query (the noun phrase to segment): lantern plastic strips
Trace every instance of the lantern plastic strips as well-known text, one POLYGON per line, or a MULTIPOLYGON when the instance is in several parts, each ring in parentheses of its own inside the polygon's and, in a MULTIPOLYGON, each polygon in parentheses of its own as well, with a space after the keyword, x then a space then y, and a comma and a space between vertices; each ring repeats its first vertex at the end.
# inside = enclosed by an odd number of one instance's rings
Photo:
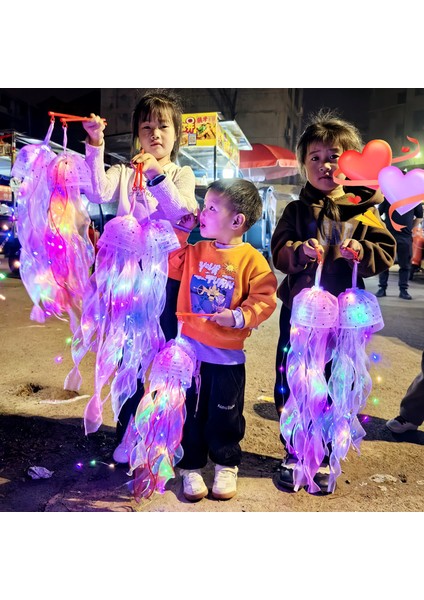
POLYGON ((357 416, 365 405, 373 384, 368 370, 369 360, 365 350, 372 334, 384 326, 378 301, 373 294, 356 287, 357 265, 355 260, 353 270, 352 287, 341 294, 337 298, 319 288, 319 281, 321 265, 319 265, 314 287, 302 290, 293 300, 290 339, 291 346, 287 356, 287 379, 290 390, 290 396, 281 414, 280 429, 288 450, 297 460, 294 470, 295 491, 304 485, 311 494, 321 491, 313 479, 324 459, 328 454, 330 473, 327 492, 334 492, 337 479, 341 473, 340 460, 345 459, 351 444, 358 452, 360 443, 365 434, 357 416))
POLYGON ((21 279, 34 305, 31 312, 30 319, 41 323, 45 322, 46 315, 41 305, 53 295, 57 285, 53 278, 43 240, 47 226, 47 214, 50 195, 47 184, 47 170, 48 166, 55 156, 54 152, 50 149, 49 144, 54 125, 51 123, 45 138, 41 144, 28 145, 19 150, 11 172, 12 177, 20 181, 17 193, 17 234, 21 245, 20 260, 20 273, 21 279))
POLYGON ((169 341, 161 351, 155 356, 150 373, 150 383, 149 390, 140 401, 135 418, 136 442, 130 456, 130 474, 135 474, 131 486, 136 500, 150 497, 154 491, 164 494, 166 482, 175 476, 174 467, 181 459, 183 455, 181 443, 185 414, 185 401, 186 391, 190 387, 196 364, 196 356, 189 342, 181 338, 178 332, 177 339, 169 341))
POLYGON ((44 242, 52 274, 57 285, 56 294, 45 303, 46 310, 60 318, 65 311, 69 314, 71 331, 75 333, 81 314, 83 295, 87 285, 90 274, 90 269, 94 262, 94 248, 89 238, 88 231, 90 223, 90 218, 82 200, 80 188, 90 186, 90 173, 83 157, 66 151, 59 155, 48 165, 47 178, 50 195, 48 211, 48 226, 45 231, 44 242))
POLYGON ((337 298, 319 287, 322 264, 318 266, 314 287, 302 290, 294 299, 292 310, 290 338, 290 347, 287 357, 287 379, 290 390, 289 398, 282 411, 280 419, 280 429, 288 450, 297 460, 294 470, 295 491, 306 485, 310 493, 321 491, 313 479, 326 454, 325 415, 328 409, 328 388, 325 376, 325 366, 331 359, 334 346, 338 315, 338 307, 337 298))
POLYGON ((332 399, 332 404, 326 416, 329 424, 326 442, 331 443, 329 492, 334 491, 337 478, 341 474, 340 460, 345 459, 351 443, 359 453, 359 445, 365 433, 358 419, 358 414, 364 407, 372 387, 372 380, 368 371, 369 359, 366 352, 366 346, 370 340, 371 334, 382 329, 384 325, 378 300, 373 294, 356 287, 357 262, 355 262, 353 272, 353 287, 338 296, 339 312, 339 329, 333 358, 331 374, 328 384, 329 393, 332 399))
POLYGON ((116 422, 124 402, 136 392, 138 377, 143 380, 154 356, 164 345, 165 339, 158 320, 164 307, 168 266, 168 248, 179 248, 178 238, 169 225, 173 237, 172 244, 165 234, 170 231, 159 222, 146 220, 141 226, 132 214, 113 218, 107 223, 97 245, 99 249, 96 259, 95 268, 84 296, 81 324, 73 336, 72 354, 75 365, 65 380, 65 389, 79 389, 81 382, 79 364, 88 351, 96 351, 95 393, 86 406, 84 417, 86 434, 96 431, 102 423, 102 412, 104 404, 110 396, 116 422), (109 383, 110 390, 106 397, 102 400, 102 389, 109 383))
POLYGON ((170 223, 163 220, 147 220, 143 221, 141 234, 142 289, 144 314, 143 315, 144 328, 142 342, 140 366, 138 377, 144 382, 147 370, 156 354, 165 345, 165 337, 161 328, 159 320, 164 308, 166 299, 166 286, 168 275, 168 253, 180 247, 178 239, 170 223))
POLYGON ((21 278, 34 304, 30 318, 39 322, 45 322, 46 317, 53 315, 63 319, 63 312, 68 312, 72 333, 77 328, 83 293, 89 277, 89 270, 94 261, 94 249, 88 237, 90 219, 81 199, 80 186, 90 186, 90 174, 83 157, 66 151, 66 133, 63 154, 56 156, 48 145, 54 125, 52 121, 43 144, 29 145, 20 150, 12 171, 12 176, 21 180, 18 192, 18 211, 17 232, 21 244, 20 269, 21 278))
POLYGON ((132 214, 120 217, 116 217, 107 223, 97 245, 98 249, 94 270, 83 298, 81 323, 74 335, 72 345, 72 354, 75 366, 65 379, 65 389, 78 389, 81 382, 79 367, 81 360, 88 351, 96 350, 95 385, 95 392, 86 407, 84 415, 85 430, 87 434, 96 431, 102 423, 102 415, 103 405, 113 392, 112 404, 115 417, 119 414, 121 394, 126 399, 135 393, 137 375, 139 367, 144 322, 142 318, 144 314, 142 288, 143 279, 139 262, 141 255, 141 226, 132 214), (102 400, 102 388, 108 384, 113 384, 106 397, 102 400), (119 375, 120 389, 113 379, 119 375))

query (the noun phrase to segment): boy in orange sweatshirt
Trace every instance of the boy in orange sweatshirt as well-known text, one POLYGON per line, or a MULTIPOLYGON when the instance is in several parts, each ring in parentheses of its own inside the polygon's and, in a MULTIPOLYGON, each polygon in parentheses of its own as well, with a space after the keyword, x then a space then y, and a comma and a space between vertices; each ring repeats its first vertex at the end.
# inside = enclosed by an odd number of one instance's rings
POLYGON ((183 481, 183 495, 190 501, 200 500, 209 493, 200 472, 210 458, 215 464, 215 476, 211 494, 218 499, 231 499, 236 493, 237 472, 241 459, 240 441, 244 438, 245 422, 243 414, 245 382, 245 355, 243 349, 244 339, 275 311, 277 280, 268 263, 261 253, 243 240, 243 235, 262 215, 262 201, 254 184, 241 178, 214 181, 208 188, 203 209, 199 218, 201 236, 209 239, 192 245, 187 244, 171 254, 169 264, 169 276, 181 280, 177 309, 183 316, 182 334, 193 346, 200 364, 200 389, 196 389, 194 379, 186 397, 186 418, 183 431, 182 445, 184 454, 179 466, 183 481))

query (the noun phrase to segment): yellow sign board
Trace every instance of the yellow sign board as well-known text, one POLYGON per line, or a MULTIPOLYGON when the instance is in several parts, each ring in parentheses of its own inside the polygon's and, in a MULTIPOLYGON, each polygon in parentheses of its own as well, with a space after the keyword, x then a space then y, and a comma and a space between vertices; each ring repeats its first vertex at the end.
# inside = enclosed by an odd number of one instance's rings
POLYGON ((237 143, 229 132, 224 130, 219 123, 217 112, 206 112, 204 113, 190 113, 182 115, 182 147, 213 147, 217 146, 228 159, 235 165, 239 166, 239 151, 237 143))
POLYGON ((195 113, 182 115, 182 141, 181 146, 199 146, 212 147, 216 145, 217 113, 215 112, 208 113, 195 113))

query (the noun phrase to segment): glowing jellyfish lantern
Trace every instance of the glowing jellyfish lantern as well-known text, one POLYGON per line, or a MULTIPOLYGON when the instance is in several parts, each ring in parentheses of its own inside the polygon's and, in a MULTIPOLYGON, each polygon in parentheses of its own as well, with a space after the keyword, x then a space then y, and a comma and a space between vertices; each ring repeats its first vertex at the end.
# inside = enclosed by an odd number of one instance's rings
POLYGON ((96 431, 102 423, 102 412, 104 403, 111 395, 114 414, 116 420, 124 401, 136 392, 136 382, 141 356, 143 329, 145 324, 142 289, 143 283, 140 265, 141 247, 141 226, 132 214, 120 217, 116 217, 106 224, 104 231, 97 244, 98 248, 94 270, 83 298, 81 323, 74 335, 72 345, 72 354, 75 366, 65 379, 65 389, 78 389, 81 382, 79 367, 81 360, 88 351, 96 350, 95 383, 95 392, 86 407, 84 415, 85 431, 89 433, 96 431), (102 390, 105 385, 110 385, 109 393, 102 399, 102 390))
POLYGON ((86 406, 84 417, 86 434, 96 431, 102 423, 102 412, 104 403, 110 396, 115 420, 117 422, 123 403, 137 391, 137 378, 145 380, 146 373, 154 357, 166 342, 158 321, 165 305, 166 284, 168 269, 168 253, 180 246, 178 239, 170 224, 164 221, 144 220, 141 225, 132 213, 142 186, 142 163, 137 166, 131 201, 130 214, 116 217, 107 223, 97 245, 99 249, 96 257, 95 268, 84 296, 81 324, 73 336, 72 354, 75 365, 65 380, 65 389, 79 389, 81 382, 79 364, 88 351, 96 351, 95 393, 86 406), (102 388, 109 384, 110 392, 102 399, 102 388))
POLYGON ((326 454, 325 417, 328 407, 328 389, 325 373, 327 363, 331 360, 338 317, 338 305, 337 298, 319 286, 322 267, 321 262, 317 269, 314 287, 303 289, 293 300, 290 337, 290 347, 287 357, 287 379, 290 390, 289 398, 282 411, 280 419, 280 429, 288 450, 297 460, 294 470, 295 491, 306 485, 310 493, 321 491, 313 479, 326 454))
POLYGON ((47 170, 55 155, 49 145, 54 123, 51 122, 45 138, 41 144, 33 144, 24 146, 19 151, 12 169, 11 174, 19 184, 16 196, 17 204, 17 234, 21 245, 20 258, 20 273, 21 279, 33 303, 30 319, 41 323, 45 323, 46 315, 44 309, 44 304, 56 292, 57 286, 52 274, 46 250, 43 241, 48 224, 48 209, 50 193, 47 184, 47 170))
POLYGON ((328 424, 326 441, 331 445, 330 464, 329 492, 334 491, 337 478, 341 474, 340 460, 345 459, 351 443, 359 453, 359 445, 365 433, 358 419, 358 414, 364 407, 372 387, 372 380, 368 371, 369 359, 366 352, 366 346, 370 340, 371 334, 382 329, 384 325, 378 300, 373 294, 356 287, 357 271, 357 261, 353 268, 353 286, 338 296, 339 314, 339 326, 332 364, 331 374, 328 384, 329 393, 332 399, 332 404, 326 416, 328 424))
POLYGON ((155 491, 164 494, 166 482, 175 476, 174 467, 181 459, 183 455, 181 443, 185 414, 185 403, 186 391, 190 387, 196 363, 196 356, 190 344, 180 337, 181 323, 179 323, 179 332, 175 340, 170 340, 155 357, 152 364, 149 389, 140 402, 135 418, 136 444, 130 456, 130 474, 135 473, 132 485, 134 496, 138 501, 141 497, 148 498, 155 491))
POLYGON ((90 172, 84 158, 66 150, 56 157, 49 165, 47 171, 47 180, 50 193, 47 226, 44 231, 43 241, 51 271, 56 285, 52 293, 44 302, 47 312, 61 318, 64 312, 69 313, 71 332, 75 332, 78 326, 82 308, 82 298, 88 283, 91 268, 94 262, 94 248, 88 234, 90 218, 81 196, 81 188, 87 189, 90 184, 90 172))

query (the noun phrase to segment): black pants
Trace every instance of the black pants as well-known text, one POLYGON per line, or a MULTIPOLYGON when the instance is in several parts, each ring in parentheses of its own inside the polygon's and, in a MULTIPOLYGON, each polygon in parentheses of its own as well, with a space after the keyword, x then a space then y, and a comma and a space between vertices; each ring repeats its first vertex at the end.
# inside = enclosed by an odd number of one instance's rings
MULTIPOLYGON (((404 239, 397 237, 397 261, 399 265, 398 282, 400 290, 407 290, 411 265, 412 247, 412 239, 406 238, 404 239)), ((388 284, 389 270, 386 270, 379 274, 379 287, 386 289, 388 284)))
POLYGON ((286 376, 286 365, 287 355, 290 345, 290 326, 291 310, 282 304, 279 321, 279 337, 276 354, 275 373, 274 400, 278 415, 279 417, 284 405, 287 401, 290 393, 286 376))
POLYGON ((245 431, 245 419, 243 415, 245 383, 245 365, 219 365, 202 362, 200 370, 201 383, 198 397, 194 380, 186 395, 186 406, 187 414, 183 430, 182 446, 184 451, 183 457, 177 466, 186 469, 198 469, 205 466, 209 457, 213 463, 232 467, 240 465, 242 453, 239 442, 243 439, 245 431))
MULTIPOLYGON (((168 278, 166 286, 166 299, 165 306, 160 318, 160 325, 164 334, 166 341, 173 339, 177 336, 178 326, 178 320, 176 316, 177 297, 180 285, 180 281, 168 278)), ((136 412, 139 403, 144 394, 144 384, 139 380, 137 380, 137 389, 134 395, 126 400, 120 411, 116 428, 116 436, 118 445, 121 442, 131 418, 136 412)))

